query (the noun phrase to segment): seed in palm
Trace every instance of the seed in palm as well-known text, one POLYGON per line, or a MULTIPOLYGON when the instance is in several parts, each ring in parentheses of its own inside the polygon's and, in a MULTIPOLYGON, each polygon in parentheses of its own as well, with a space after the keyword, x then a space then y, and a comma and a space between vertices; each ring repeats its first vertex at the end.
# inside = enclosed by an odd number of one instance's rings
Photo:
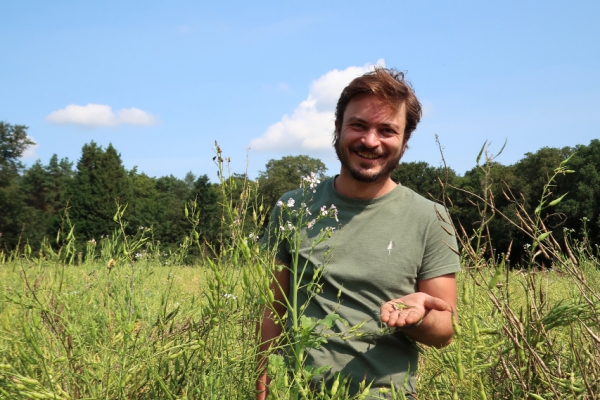
POLYGON ((410 306, 400 301, 396 302, 392 302, 392 306, 397 310, 401 310, 410 308, 414 308, 414 306, 410 306))

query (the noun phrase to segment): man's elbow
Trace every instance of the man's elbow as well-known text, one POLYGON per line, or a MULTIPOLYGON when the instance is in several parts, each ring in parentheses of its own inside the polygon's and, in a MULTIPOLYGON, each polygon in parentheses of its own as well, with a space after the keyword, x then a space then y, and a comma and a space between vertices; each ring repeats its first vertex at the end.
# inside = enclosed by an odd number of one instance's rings
POLYGON ((453 334, 441 341, 433 344, 431 346, 436 348, 439 349, 443 348, 447 346, 452 342, 453 338, 453 334))

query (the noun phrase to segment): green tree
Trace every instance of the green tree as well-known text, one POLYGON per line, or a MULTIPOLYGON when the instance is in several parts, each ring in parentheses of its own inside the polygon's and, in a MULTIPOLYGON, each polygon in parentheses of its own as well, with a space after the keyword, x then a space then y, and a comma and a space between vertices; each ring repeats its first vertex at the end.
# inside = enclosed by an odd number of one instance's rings
POLYGON ((567 216, 564 227, 573 230, 579 235, 583 235, 584 223, 585 218, 588 239, 593 243, 600 243, 600 140, 594 138, 589 145, 578 145, 573 150, 573 156, 566 165, 576 172, 560 178, 561 190, 558 195, 568 192, 567 196, 556 206, 554 213, 567 216))
POLYGON ((27 127, 22 125, 13 125, 0 121, 0 235, 0 246, 9 249, 14 247, 18 242, 19 238, 28 219, 28 210, 25 204, 23 195, 18 185, 19 174, 24 167, 20 159, 27 148, 35 143, 27 136, 27 127))
POLYGON ((40 160, 37 160, 32 166, 25 170, 19 181, 20 188, 23 200, 27 208, 27 217, 28 223, 23 226, 23 233, 33 246, 39 244, 49 229, 51 214, 48 203, 50 185, 49 183, 50 177, 40 160))
POLYGON ((156 234, 156 228, 160 225, 164 208, 158 200, 159 193, 156 187, 158 183, 156 179, 145 174, 137 172, 137 167, 134 167, 128 174, 132 188, 133 198, 132 202, 127 206, 130 210, 129 222, 132 229, 144 227, 153 227, 156 234))
POLYGON ((157 215, 157 224, 155 227, 155 235, 162 243, 173 244, 181 243, 182 238, 189 233, 191 227, 185 218, 184 211, 185 202, 190 198, 190 189, 187 183, 179 179, 172 175, 160 177, 156 181, 156 185, 157 195, 155 204, 157 215))
POLYGON ((221 214, 220 199, 220 194, 217 188, 210 183, 208 176, 205 174, 198 177, 195 182, 191 192, 187 200, 195 200, 200 211, 199 232, 202 239, 207 243, 215 244, 220 230, 220 218, 221 214))
MULTIPOLYGON (((109 234, 116 228, 113 219, 116 210, 116 204, 127 205, 132 201, 132 190, 130 180, 122 163, 120 155, 111 144, 104 150, 93 141, 89 144, 85 144, 82 149, 82 155, 77 164, 77 171, 70 189, 70 215, 80 239, 88 240, 109 234)), ((130 216, 130 210, 125 215, 125 221, 130 216)))
POLYGON ((304 155, 297 156, 286 156, 278 160, 271 159, 266 165, 265 171, 260 171, 258 179, 259 187, 259 193, 262 195, 264 204, 268 206, 273 206, 276 202, 284 193, 299 188, 302 177, 309 175, 311 172, 316 174, 321 179, 325 178, 326 167, 321 160, 304 155))
POLYGON ((11 181, 17 177, 23 165, 20 159, 27 148, 35 143, 28 137, 27 132, 28 127, 21 125, 13 125, 0 121, 0 187, 4 187, 10 185, 11 181))
MULTIPOLYGON (((524 235, 514 226, 495 212, 496 210, 500 211, 511 219, 516 221, 515 203, 511 202, 504 194, 508 189, 519 185, 514 174, 514 167, 506 166, 493 161, 489 166, 479 166, 467 171, 463 177, 458 177, 455 181, 456 190, 452 190, 450 211, 454 221, 459 230, 464 232, 475 241, 477 229, 487 222, 486 228, 482 233, 486 239, 483 243, 486 250, 486 256, 495 257, 499 254, 508 250, 510 243, 514 240, 513 250, 523 243, 524 235), (486 190, 488 199, 495 207, 485 207, 483 201, 479 200, 477 196, 484 198, 486 190)), ((514 256, 518 252, 513 252, 514 256)))
POLYGON ((58 227, 58 222, 60 221, 59 214, 66 206, 67 201, 68 189, 71 185, 73 181, 75 173, 72 162, 67 158, 58 159, 58 157, 55 153, 50 159, 48 164, 45 168, 49 177, 47 193, 48 196, 46 200, 49 211, 52 214, 53 226, 51 233, 55 233, 58 227))
POLYGON ((23 202, 26 207, 26 222, 22 227, 23 236, 28 239, 31 245, 35 248, 40 244, 44 236, 54 237, 60 226, 61 219, 60 214, 66 205, 66 191, 73 178, 74 172, 72 168, 73 164, 66 158, 59 160, 55 153, 46 167, 38 160, 28 168, 24 170, 18 181, 23 202))
MULTIPOLYGON (((391 179, 411 189, 425 197, 438 202, 443 202, 442 195, 442 188, 440 181, 445 184, 452 185, 456 179, 457 175, 452 169, 448 168, 430 166, 428 163, 422 161, 420 162, 414 162, 402 163, 392 172, 391 179)), ((446 191, 450 190, 447 186, 446 191)))

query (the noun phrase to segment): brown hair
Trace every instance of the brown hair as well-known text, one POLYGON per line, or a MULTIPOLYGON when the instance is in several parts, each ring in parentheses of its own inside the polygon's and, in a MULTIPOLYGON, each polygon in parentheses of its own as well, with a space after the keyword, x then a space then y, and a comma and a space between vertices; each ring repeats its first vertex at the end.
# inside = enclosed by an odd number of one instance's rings
MULTIPOLYGON (((410 83, 404 79, 404 73, 394 69, 389 69, 380 67, 376 67, 374 71, 369 72, 355 79, 347 86, 343 90, 337 103, 335 114, 337 125, 341 127, 345 111, 352 98, 361 94, 374 94, 382 101, 389 105, 396 112, 404 102, 406 109, 406 124, 404 134, 404 144, 408 141, 412 133, 416 128, 422 116, 422 108, 420 103, 416 97, 410 83)), ((337 131, 334 136, 334 145, 337 140, 337 131)))

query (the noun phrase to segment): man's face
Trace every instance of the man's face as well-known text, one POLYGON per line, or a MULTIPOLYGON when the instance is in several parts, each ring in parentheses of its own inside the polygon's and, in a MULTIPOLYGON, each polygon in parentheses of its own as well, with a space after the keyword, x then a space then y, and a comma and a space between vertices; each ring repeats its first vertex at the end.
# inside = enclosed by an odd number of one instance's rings
POLYGON ((342 170, 346 170, 356 181, 366 183, 387 180, 392 172, 398 164, 406 146, 404 142, 405 116, 405 108, 403 104, 395 114, 390 107, 372 94, 358 95, 348 103, 341 126, 336 121, 336 130, 338 137, 335 144, 336 153, 342 165, 342 170))

